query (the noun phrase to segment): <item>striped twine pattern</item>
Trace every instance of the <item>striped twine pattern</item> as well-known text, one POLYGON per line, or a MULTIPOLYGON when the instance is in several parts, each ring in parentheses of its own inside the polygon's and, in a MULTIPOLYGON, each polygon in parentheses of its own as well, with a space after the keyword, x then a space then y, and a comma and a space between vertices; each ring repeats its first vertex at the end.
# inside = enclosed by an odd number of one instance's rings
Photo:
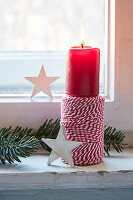
POLYGON ((68 141, 69 140, 74 141, 83 142, 83 144, 77 147, 72 150, 72 155, 73 161, 75 165, 82 165, 95 164, 101 161, 103 157, 104 141, 104 123, 103 125, 104 117, 104 97, 100 96, 92 97, 88 98, 84 97, 74 97, 70 95, 66 94, 65 95, 62 99, 61 106, 61 125, 64 125, 68 141))

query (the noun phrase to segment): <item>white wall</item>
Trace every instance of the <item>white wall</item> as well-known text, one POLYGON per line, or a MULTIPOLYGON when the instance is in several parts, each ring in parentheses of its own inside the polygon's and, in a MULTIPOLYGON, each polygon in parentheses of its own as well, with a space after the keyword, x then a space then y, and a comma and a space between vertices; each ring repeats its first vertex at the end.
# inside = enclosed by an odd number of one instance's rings
POLYGON ((115 127, 124 131, 128 136, 129 137, 128 142, 129 144, 133 144, 133 0, 116 0, 116 29, 115 38, 116 42, 115 57, 116 58, 115 63, 115 102, 111 103, 106 103, 105 108, 105 124, 109 124, 114 126, 115 127))
MULTIPOLYGON (((105 124, 110 125, 122 130, 128 137, 128 143, 133 146, 133 98, 133 39, 133 0, 116 0, 116 30, 115 37, 116 41, 115 58, 116 58, 115 63, 115 101, 110 103, 105 103, 105 124)), ((60 116, 60 103, 55 103, 52 102, 48 103, 5 103, 0 103, 0 111, 1 113, 0 118, 1 126, 8 126, 12 124, 13 126, 20 125, 25 126, 23 127, 30 126, 28 127, 38 128, 45 119, 53 117, 55 119, 60 116)))

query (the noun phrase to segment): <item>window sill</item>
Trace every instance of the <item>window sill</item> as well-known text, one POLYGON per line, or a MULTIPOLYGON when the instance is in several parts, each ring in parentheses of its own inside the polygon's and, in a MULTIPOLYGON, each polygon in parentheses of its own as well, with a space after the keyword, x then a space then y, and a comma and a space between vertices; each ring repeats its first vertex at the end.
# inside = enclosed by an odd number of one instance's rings
MULTIPOLYGON (((32 96, 28 94, 2 94, 0 96, 0 103, 37 103, 42 102, 40 103, 44 102, 42 103, 49 102, 61 102, 61 97, 62 99, 63 94, 55 94, 54 93, 53 98, 51 98, 44 94, 42 95, 38 95, 38 96, 31 99, 30 97, 32 96)), ((109 98, 110 97, 105 97, 105 102, 113 102, 113 99, 109 98)))
POLYGON ((30 97, 32 96, 28 94, 3 94, 4 95, 0 95, 0 103, 27 103, 31 102, 29 103, 46 102, 61 102, 61 97, 63 96, 59 94, 53 95, 53 98, 51 98, 44 94, 45 95, 40 95, 31 99, 30 97))
POLYGON ((119 154, 115 152, 112 152, 110 157, 105 156, 102 162, 98 164, 90 166, 79 166, 72 168, 62 162, 61 159, 56 160, 51 166, 47 166, 48 154, 38 154, 25 159, 21 159, 22 163, 12 165, 0 166, 1 170, 0 171, 0 190, 30 189, 65 188, 94 188, 123 187, 132 187, 133 183, 133 159, 132 152, 133 154, 133 149, 126 149, 123 153, 119 154))

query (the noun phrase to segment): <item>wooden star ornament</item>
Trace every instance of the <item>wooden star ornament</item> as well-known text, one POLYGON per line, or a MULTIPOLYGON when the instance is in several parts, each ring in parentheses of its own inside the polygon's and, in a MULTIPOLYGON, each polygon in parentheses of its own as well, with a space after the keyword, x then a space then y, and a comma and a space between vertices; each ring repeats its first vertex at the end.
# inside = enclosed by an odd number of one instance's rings
POLYGON ((48 160, 48 163, 47 164, 49 165, 55 160, 59 157, 63 158, 71 167, 74 167, 74 165, 71 152, 74 148, 84 143, 82 142, 68 141, 66 137, 66 134, 63 126, 61 126, 60 130, 56 139, 46 139, 44 138, 42 139, 52 150, 48 160))
POLYGON ((42 91, 48 95, 48 96, 52 97, 51 89, 50 88, 50 84, 54 82, 56 80, 60 78, 58 77, 47 77, 44 69, 43 64, 42 67, 38 76, 39 77, 24 77, 32 83, 34 84, 34 87, 31 98, 33 97, 41 91, 42 91))

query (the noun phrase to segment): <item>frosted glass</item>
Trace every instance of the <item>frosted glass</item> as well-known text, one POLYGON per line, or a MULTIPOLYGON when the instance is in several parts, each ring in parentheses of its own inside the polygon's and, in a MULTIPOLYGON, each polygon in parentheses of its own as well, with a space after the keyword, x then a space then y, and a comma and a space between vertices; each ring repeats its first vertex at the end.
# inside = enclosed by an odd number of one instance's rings
POLYGON ((72 45, 76 45, 79 44, 80 30, 81 22, 83 21, 85 25, 86 31, 86 43, 89 45, 97 46, 103 49, 104 47, 104 0, 4 0, 0 0, 0 50, 24 50, 59 51, 63 51, 67 49, 72 45))

